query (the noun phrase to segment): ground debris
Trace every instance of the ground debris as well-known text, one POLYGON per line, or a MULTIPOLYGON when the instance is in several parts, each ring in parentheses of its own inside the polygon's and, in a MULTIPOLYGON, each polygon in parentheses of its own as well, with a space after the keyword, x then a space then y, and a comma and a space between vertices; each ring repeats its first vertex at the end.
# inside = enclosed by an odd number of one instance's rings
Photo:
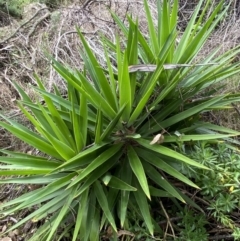
POLYGON ((12 239, 8 237, 3 237, 5 238, 0 239, 0 241, 12 241, 12 239))

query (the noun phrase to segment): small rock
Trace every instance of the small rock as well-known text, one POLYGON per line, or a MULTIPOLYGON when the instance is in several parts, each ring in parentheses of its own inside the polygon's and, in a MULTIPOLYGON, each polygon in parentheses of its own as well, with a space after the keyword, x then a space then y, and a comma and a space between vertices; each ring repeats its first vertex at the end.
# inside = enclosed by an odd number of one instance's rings
POLYGON ((12 239, 8 237, 3 237, 5 238, 0 239, 0 241, 12 241, 12 239))
POLYGON ((7 225, 4 225, 2 228, 2 233, 4 233, 6 231, 7 227, 7 225))
POLYGON ((16 230, 13 230, 13 234, 16 236, 20 235, 19 234, 19 230, 18 229, 14 229, 16 230))

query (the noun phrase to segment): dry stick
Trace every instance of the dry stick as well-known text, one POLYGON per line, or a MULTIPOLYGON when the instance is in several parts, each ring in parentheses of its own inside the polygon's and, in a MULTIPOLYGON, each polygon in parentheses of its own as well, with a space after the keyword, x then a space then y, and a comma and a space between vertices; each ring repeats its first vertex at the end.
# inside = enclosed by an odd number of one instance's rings
MULTIPOLYGON (((210 203, 201 198, 197 196, 194 196, 194 200, 195 199, 200 201, 207 206, 211 205, 210 204, 210 203)), ((190 196, 191 200, 192 198, 192 194, 185 190, 182 190, 182 192, 190 196)))
POLYGON ((175 237, 175 233, 173 228, 169 217, 162 203, 162 201, 160 201, 160 205, 167 219, 167 224, 169 225, 173 235, 173 237, 175 237))
POLYGON ((239 115, 240 117, 240 112, 236 105, 233 103, 232 104, 232 105, 236 111, 239 115))
POLYGON ((38 15, 39 12, 45 9, 49 9, 47 7, 46 8, 42 8, 37 11, 31 18, 24 23, 18 27, 16 31, 4 40, 0 42, 0 44, 2 44, 6 42, 12 38, 17 34, 19 30, 27 24, 38 15))
MULTIPOLYGON (((57 60, 58 55, 57 57, 57 50, 62 38, 66 35, 71 34, 78 34, 78 32, 76 31, 70 31, 63 33, 58 39, 57 44, 55 46, 55 57, 57 60)), ((99 30, 95 30, 97 31, 87 32, 81 31, 82 34, 94 34, 99 30)))
POLYGON ((9 45, 5 47, 0 49, 0 51, 7 50, 11 48, 12 47, 14 47, 14 45, 9 45))
MULTIPOLYGON (((177 221, 183 219, 180 217, 173 217, 168 219, 171 221, 177 221)), ((167 220, 163 220, 158 222, 159 225, 164 224, 168 223, 167 222, 167 220)))
MULTIPOLYGON (((67 34, 77 33, 77 31, 68 31, 70 32, 66 32, 59 36, 59 37, 55 46, 54 47, 54 57, 57 61, 58 59, 58 51, 59 47, 58 47, 61 41, 62 37, 66 35, 67 34)), ((61 23, 61 27, 62 29, 62 25, 61 23)), ((59 32, 60 34, 60 31, 59 32)))
POLYGON ((28 46, 29 39, 34 32, 38 24, 39 24, 44 20, 50 16, 50 13, 49 12, 47 13, 41 17, 36 21, 31 29, 28 34, 27 37, 26 42, 28 46))
POLYGON ((9 218, 10 220, 15 223, 18 223, 18 220, 14 219, 16 218, 10 217, 9 218))
POLYGON ((226 234, 228 235, 219 235, 207 238, 209 239, 207 240, 226 240, 226 239, 230 240, 234 240, 234 237, 230 234, 226 234))
POLYGON ((209 231, 208 232, 209 234, 213 233, 217 233, 221 232, 222 233, 224 232, 227 233, 225 232, 229 233, 233 231, 232 229, 228 228, 219 228, 221 229, 217 228, 214 228, 209 231))
POLYGON ((88 0, 84 2, 82 7, 83 9, 87 7, 87 5, 88 5, 92 2, 94 1, 92 0, 88 0))
POLYGON ((218 96, 211 95, 206 97, 201 97, 194 99, 191 100, 191 103, 195 102, 209 99, 217 97, 218 96))
POLYGON ((7 77, 7 73, 8 69, 7 67, 4 72, 4 76, 3 76, 14 89, 18 92, 19 96, 21 96, 19 92, 13 84, 11 80, 7 77))
POLYGON ((167 222, 164 234, 163 239, 163 241, 166 241, 167 232, 169 225, 169 223, 167 222))
POLYGON ((122 236, 125 237, 123 236, 128 236, 135 237, 134 233, 130 232, 126 230, 122 230, 118 231, 117 235, 118 237, 122 236))

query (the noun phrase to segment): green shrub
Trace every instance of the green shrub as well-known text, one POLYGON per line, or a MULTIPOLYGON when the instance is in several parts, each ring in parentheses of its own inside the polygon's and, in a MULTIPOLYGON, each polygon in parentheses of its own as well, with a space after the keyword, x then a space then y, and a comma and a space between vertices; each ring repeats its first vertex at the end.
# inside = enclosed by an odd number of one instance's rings
POLYGON ((0 11, 1 11, 14 17, 21 17, 22 13, 22 5, 23 1, 15 0, 7 0, 9 1, 4 0, 0 0, 0 11))
POLYGON ((8 14, 13 17, 21 18, 22 16, 24 6, 32 2, 38 2, 35 0, 4 0, 0 0, 0 11, 4 11, 3 12, 8 14))
POLYGON ((227 228, 236 229, 236 226, 233 219, 231 217, 231 212, 238 210, 240 196, 239 179, 240 157, 239 153, 230 149, 227 145, 223 144, 215 145, 210 145, 206 143, 202 143, 194 146, 194 150, 189 157, 207 166, 210 170, 202 171, 204 170, 196 170, 190 175, 196 183, 201 189, 201 197, 209 203, 209 207, 205 207, 210 211, 212 216, 219 222, 227 228))
POLYGON ((65 231, 72 230, 72 240, 98 240, 101 230, 110 229, 116 238, 117 227, 127 228, 128 214, 132 208, 137 209, 149 232, 152 236, 157 226, 150 213, 149 203, 156 197, 171 197, 186 202, 187 198, 167 179, 167 174, 197 189, 196 185, 178 170, 178 166, 183 164, 205 169, 206 167, 176 150, 177 146, 183 143, 188 150, 195 141, 210 140, 217 143, 219 139, 226 138, 239 134, 238 132, 200 121, 200 113, 214 109, 228 108, 230 103, 240 100, 239 95, 218 95, 206 91, 210 85, 240 72, 239 63, 231 64, 231 60, 239 51, 239 47, 217 57, 217 49, 196 66, 197 55, 208 37, 227 10, 221 11, 223 0, 216 8, 204 24, 202 20, 208 4, 201 8, 203 1, 199 3, 188 26, 178 42, 176 26, 177 22, 178 4, 177 0, 172 5, 165 0, 161 7, 159 0, 158 12, 159 20, 156 30, 146 0, 144 2, 149 31, 149 38, 144 37, 138 25, 138 21, 134 22, 132 18, 128 16, 129 24, 127 28, 116 15, 112 14, 127 40, 120 41, 119 37, 115 43, 102 36, 105 53, 107 70, 100 65, 80 31, 78 31, 83 47, 80 54, 84 61, 84 71, 73 70, 52 59, 53 66, 68 84, 68 99, 64 99, 56 86, 54 94, 47 92, 40 79, 36 76, 38 86, 36 90, 44 100, 44 104, 34 103, 16 83, 15 85, 23 99, 19 104, 21 110, 34 126, 34 130, 30 130, 22 125, 2 116, 8 123, 1 121, 0 125, 39 151, 41 156, 8 151, 1 151, 8 155, 0 158, 1 162, 6 164, 1 167, 0 176, 20 175, 24 177, 4 178, 0 183, 43 184, 41 188, 32 191, 1 205, 1 215, 7 216, 20 210, 37 206, 37 209, 7 230, 8 232, 31 220, 35 222, 49 217, 39 228, 30 240, 52 240, 59 227, 65 227, 65 231))
POLYGON ((197 214, 187 208, 183 208, 185 209, 177 215, 180 219, 180 220, 177 225, 178 225, 179 231, 178 237, 173 240, 178 241, 193 241, 191 240, 200 241, 205 241, 209 240, 208 237, 207 231, 205 227, 206 224, 208 223, 204 214, 200 213, 201 214, 197 214))

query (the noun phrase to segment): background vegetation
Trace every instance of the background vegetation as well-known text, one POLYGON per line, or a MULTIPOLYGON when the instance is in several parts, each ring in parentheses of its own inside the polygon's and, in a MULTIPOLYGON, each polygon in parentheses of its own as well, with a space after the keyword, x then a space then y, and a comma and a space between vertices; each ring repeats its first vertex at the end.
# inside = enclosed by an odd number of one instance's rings
MULTIPOLYGON (((21 93, 19 88, 12 86, 12 80, 16 81, 34 101, 38 98, 29 84, 36 86, 36 81, 32 76, 33 70, 41 76, 47 90, 53 90, 56 84, 60 94, 65 96, 67 89, 65 82, 57 76, 42 52, 47 51, 52 53, 57 60, 78 68, 82 68, 83 62, 79 57, 77 44, 79 42, 74 25, 80 25, 90 46, 94 51, 100 64, 106 66, 104 59, 104 50, 99 44, 97 32, 100 28, 106 36, 114 40, 116 28, 108 12, 104 10, 110 6, 124 22, 126 19, 126 9, 134 15, 138 14, 141 18, 139 24, 142 31, 146 34, 147 24, 143 17, 143 5, 138 3, 114 4, 109 5, 91 2, 87 4, 74 3, 74 8, 70 5, 66 8, 56 8, 52 5, 25 5, 27 2, 13 1, 9 7, 17 5, 12 15, 22 18, 20 25, 9 17, 10 12, 8 6, 3 8, 9 18, 13 29, 3 29, 1 45, 2 71, 2 80, 1 109, 8 117, 13 118, 32 129, 32 125, 16 110, 16 101, 21 93), (52 8, 42 9, 46 7, 52 8)), ((174 167, 188 178, 196 183, 202 190, 198 191, 169 178, 171 182, 183 193, 197 204, 185 205, 170 197, 166 199, 156 199, 151 205, 151 212, 157 217, 157 221, 162 230, 158 235, 160 239, 193 240, 197 237, 201 240, 239 239, 238 209, 239 191, 238 171, 239 163, 239 156, 237 151, 224 144, 213 145, 202 142, 190 144, 191 152, 180 142, 171 146, 177 151, 209 167, 211 171, 196 169, 183 164, 174 167)), ((199 61, 205 58, 220 42, 225 41, 218 54, 222 53, 238 44, 237 20, 238 12, 237 1, 233 1, 230 9, 207 42, 198 56, 199 61)), ((119 231, 118 235, 136 239, 153 240, 148 233, 147 226, 143 221, 138 209, 128 213, 129 226, 119 231)), ((239 130, 238 123, 238 107, 235 103, 234 108, 221 111, 208 110, 200 115, 202 119, 216 124, 220 124, 239 130)), ((37 155, 36 150, 12 137, 5 130, 1 129, 2 138, 1 145, 4 149, 26 152, 30 154, 37 155)), ((19 186, 15 184, 4 184, 2 188, 2 200, 6 201, 22 194, 38 188, 38 184, 28 184, 19 186), (11 194, 6 190, 12 190, 11 194)), ((193 9, 196 4, 192 1, 180 3, 179 22, 178 30, 182 33, 186 27, 193 9)), ((239 87, 237 75, 234 79, 229 79, 226 86, 226 79, 223 85, 216 85, 208 91, 217 90, 217 94, 236 93, 239 87)), ((14 232, 13 236, 23 237, 37 227, 40 223, 35 223, 29 220, 21 233, 14 232)), ((30 208, 25 211, 19 212, 15 218, 20 219, 35 210, 30 208)), ((156 23, 155 7, 154 2, 149 1, 149 6, 153 13, 153 19, 156 23)), ((14 222, 10 219, 6 219, 2 226, 3 231, 7 225, 11 227, 14 222)), ((102 234, 102 238, 111 238, 112 233, 111 229, 106 229, 106 232, 102 234)), ((59 237, 71 238, 71 231, 65 230, 59 237)), ((217 2, 211 1, 210 10, 216 6, 217 2)), ((195 97, 199 99, 203 98, 202 94, 195 97)), ((238 145, 238 140, 234 138, 233 142, 238 145)), ((6 17, 1 23, 7 24, 6 17)), ((181 132, 178 132, 179 140, 181 140, 181 132)), ((232 62, 237 61, 237 54, 232 62)))

